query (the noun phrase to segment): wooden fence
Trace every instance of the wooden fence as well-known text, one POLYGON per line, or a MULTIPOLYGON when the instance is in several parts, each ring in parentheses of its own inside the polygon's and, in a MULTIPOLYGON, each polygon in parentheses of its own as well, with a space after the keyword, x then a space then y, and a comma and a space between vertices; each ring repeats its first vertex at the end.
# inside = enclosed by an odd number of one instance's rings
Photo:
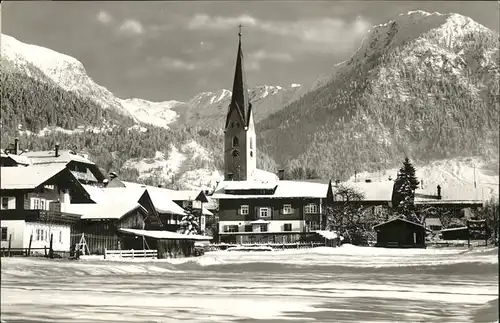
POLYGON ((135 249, 127 250, 109 250, 105 249, 104 252, 104 259, 112 259, 117 258, 121 259, 125 258, 129 258, 133 259, 138 258, 146 258, 157 259, 158 257, 158 251, 156 250, 133 250, 135 249))
POLYGON ((325 246, 325 243, 311 242, 307 243, 250 243, 236 244, 220 243, 210 244, 208 248, 210 252, 211 251, 225 250, 231 247, 236 247, 240 246, 247 247, 270 247, 274 249, 305 249, 317 247, 325 246))

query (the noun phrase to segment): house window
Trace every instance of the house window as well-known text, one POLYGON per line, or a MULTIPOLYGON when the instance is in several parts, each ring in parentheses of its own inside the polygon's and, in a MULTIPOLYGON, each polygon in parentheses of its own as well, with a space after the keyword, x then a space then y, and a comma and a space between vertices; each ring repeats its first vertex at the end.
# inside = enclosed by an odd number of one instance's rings
POLYGON ((260 232, 266 232, 268 231, 267 224, 261 224, 260 227, 260 232))
POLYGON ((291 223, 288 223, 284 224, 284 231, 292 231, 292 225, 291 223))
POLYGON ((40 199, 40 206, 39 206, 41 210, 45 210, 45 201, 44 199, 40 199))
POLYGON ((233 232, 238 232, 238 226, 236 225, 226 225, 228 226, 224 226, 224 232, 230 233, 233 232))
POLYGON ((317 204, 312 203, 305 205, 305 213, 308 214, 314 214, 318 213, 318 208, 317 204))
POLYGON ((252 225, 245 225, 245 232, 252 232, 252 225))
POLYGON ((308 221, 307 225, 310 231, 311 230, 318 230, 320 229, 319 224, 318 222, 314 221, 308 221))
POLYGON ((62 231, 59 231, 59 243, 62 243, 62 231))
POLYGON ((254 138, 250 137, 249 145, 250 149, 253 149, 253 139, 254 138))
POLYGON ((261 207, 259 211, 260 211, 259 214, 260 217, 269 217, 270 215, 270 211, 268 207, 261 207))
POLYGON ((237 137, 235 137, 237 136, 233 137, 232 144, 233 149, 235 147, 239 147, 239 141, 237 137))
POLYGON ((9 199, 8 197, 2 197, 1 202, 1 208, 4 209, 8 209, 9 199))
POLYGON ((36 229, 36 241, 45 241, 46 239, 46 234, 49 232, 47 232, 43 229, 36 229))
POLYGON ((8 237, 8 228, 6 227, 1 227, 1 241, 6 241, 8 240, 7 235, 8 237))
POLYGON ((31 198, 31 209, 40 209, 40 199, 38 198, 31 198))
POLYGON ((240 214, 243 215, 248 215, 249 213, 249 206, 247 205, 241 205, 240 210, 240 214))
POLYGON ((283 214, 291 214, 293 213, 292 210, 291 204, 284 204, 283 207, 283 214))

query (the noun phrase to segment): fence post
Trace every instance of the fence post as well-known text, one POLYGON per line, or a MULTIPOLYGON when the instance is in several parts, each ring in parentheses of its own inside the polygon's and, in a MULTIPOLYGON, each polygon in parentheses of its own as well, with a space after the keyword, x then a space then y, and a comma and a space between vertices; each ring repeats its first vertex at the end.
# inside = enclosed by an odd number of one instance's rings
POLYGON ((28 245, 27 256, 29 257, 31 253, 31 248, 33 236, 31 233, 30 237, 29 246, 28 245))
POLYGON ((47 257, 47 247, 45 244, 44 249, 44 256, 47 257))
POLYGON ((104 248, 104 259, 106 259, 107 249, 108 248, 104 248))
POLYGON ((49 253, 49 258, 53 259, 53 234, 52 232, 50 238, 49 253))
POLYGON ((132 251, 132 259, 134 259, 134 249, 130 250, 132 251))
POLYGON ((11 255, 11 246, 12 234, 9 234, 9 238, 8 249, 8 257, 12 256, 11 255))

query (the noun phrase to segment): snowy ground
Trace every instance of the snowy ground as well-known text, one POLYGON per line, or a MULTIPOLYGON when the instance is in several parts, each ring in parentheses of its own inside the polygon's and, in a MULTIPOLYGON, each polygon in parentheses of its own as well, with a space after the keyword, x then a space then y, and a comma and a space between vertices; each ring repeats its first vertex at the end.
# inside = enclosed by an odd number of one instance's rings
POLYGON ((346 322, 489 322, 498 320, 496 308, 498 296, 498 250, 493 248, 459 249, 411 249, 403 250, 347 246, 336 248, 321 248, 272 252, 212 252, 198 258, 142 262, 73 261, 18 258, 2 258, 1 318, 8 322, 218 322, 286 322, 291 321, 346 322))

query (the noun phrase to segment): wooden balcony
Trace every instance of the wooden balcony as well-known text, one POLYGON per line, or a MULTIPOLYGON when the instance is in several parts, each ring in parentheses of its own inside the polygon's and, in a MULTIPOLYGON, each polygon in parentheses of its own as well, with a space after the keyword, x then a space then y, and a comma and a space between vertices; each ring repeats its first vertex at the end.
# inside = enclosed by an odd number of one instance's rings
POLYGON ((23 220, 29 222, 38 222, 68 224, 73 224, 78 223, 80 219, 80 215, 56 211, 50 210, 51 211, 43 210, 30 210, 32 209, 22 210, 13 209, 9 210, 0 210, 0 220, 23 220))

